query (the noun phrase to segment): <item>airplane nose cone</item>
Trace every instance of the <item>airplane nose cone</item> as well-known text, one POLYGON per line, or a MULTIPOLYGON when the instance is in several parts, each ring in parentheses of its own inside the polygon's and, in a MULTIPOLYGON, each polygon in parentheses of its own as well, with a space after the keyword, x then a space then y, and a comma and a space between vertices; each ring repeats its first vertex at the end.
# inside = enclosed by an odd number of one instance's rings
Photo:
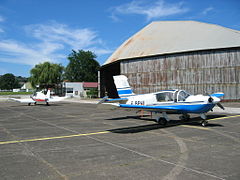
POLYGON ((208 102, 211 103, 215 100, 211 97, 209 97, 208 102))
POLYGON ((220 98, 214 97, 212 97, 213 101, 211 101, 215 104, 219 103, 220 102, 220 98))

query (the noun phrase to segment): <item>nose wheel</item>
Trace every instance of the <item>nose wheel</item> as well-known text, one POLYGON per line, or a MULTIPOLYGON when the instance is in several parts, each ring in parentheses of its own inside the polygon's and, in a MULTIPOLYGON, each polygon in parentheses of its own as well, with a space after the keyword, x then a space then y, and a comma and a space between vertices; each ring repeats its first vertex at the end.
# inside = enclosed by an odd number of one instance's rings
POLYGON ((207 126, 208 122, 207 120, 203 120, 201 123, 202 126, 205 127, 207 126))

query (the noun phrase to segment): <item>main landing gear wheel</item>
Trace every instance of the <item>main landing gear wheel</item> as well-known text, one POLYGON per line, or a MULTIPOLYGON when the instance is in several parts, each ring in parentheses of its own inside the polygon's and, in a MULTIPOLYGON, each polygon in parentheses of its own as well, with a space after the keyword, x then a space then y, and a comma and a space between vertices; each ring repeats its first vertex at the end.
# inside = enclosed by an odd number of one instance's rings
POLYGON ((166 126, 167 122, 167 121, 164 117, 161 117, 157 118, 157 123, 161 125, 166 126))
POLYGON ((202 126, 205 127, 207 126, 208 122, 207 120, 203 120, 201 123, 202 126))

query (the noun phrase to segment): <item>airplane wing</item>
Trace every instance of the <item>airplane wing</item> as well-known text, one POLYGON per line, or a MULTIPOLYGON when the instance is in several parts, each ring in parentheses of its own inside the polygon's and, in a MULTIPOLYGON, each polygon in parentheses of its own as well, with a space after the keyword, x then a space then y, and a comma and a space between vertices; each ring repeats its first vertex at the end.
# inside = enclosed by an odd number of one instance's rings
POLYGON ((149 106, 143 105, 131 105, 127 104, 111 103, 102 103, 102 105, 105 105, 105 108, 108 107, 108 109, 122 108, 129 109, 143 110, 147 111, 158 112, 163 112, 176 113, 181 111, 183 109, 178 106, 170 105, 147 105, 149 106))
POLYGON ((34 100, 30 98, 26 99, 18 99, 14 98, 10 98, 8 99, 16 102, 25 103, 34 103, 35 101, 34 100))
POLYGON ((48 99, 47 98, 46 102, 51 102, 49 103, 53 102, 57 102, 62 101, 67 98, 69 97, 52 97, 48 99))
POLYGON ((156 112, 165 112, 176 113, 182 111, 182 107, 175 105, 148 105, 149 106, 143 105, 135 105, 123 104, 119 104, 119 107, 124 108, 129 108, 133 109, 144 110, 156 112))

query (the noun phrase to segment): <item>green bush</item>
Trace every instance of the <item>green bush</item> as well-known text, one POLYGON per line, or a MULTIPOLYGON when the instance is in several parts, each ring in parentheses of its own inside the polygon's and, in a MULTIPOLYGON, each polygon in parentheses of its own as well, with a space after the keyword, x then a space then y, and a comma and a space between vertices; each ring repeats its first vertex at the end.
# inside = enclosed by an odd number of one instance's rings
POLYGON ((33 94, 33 92, 0 92, 0 95, 29 95, 33 94))
POLYGON ((87 91, 87 97, 90 98, 97 98, 98 96, 98 91, 95 87, 94 89, 89 89, 91 90, 87 91))

